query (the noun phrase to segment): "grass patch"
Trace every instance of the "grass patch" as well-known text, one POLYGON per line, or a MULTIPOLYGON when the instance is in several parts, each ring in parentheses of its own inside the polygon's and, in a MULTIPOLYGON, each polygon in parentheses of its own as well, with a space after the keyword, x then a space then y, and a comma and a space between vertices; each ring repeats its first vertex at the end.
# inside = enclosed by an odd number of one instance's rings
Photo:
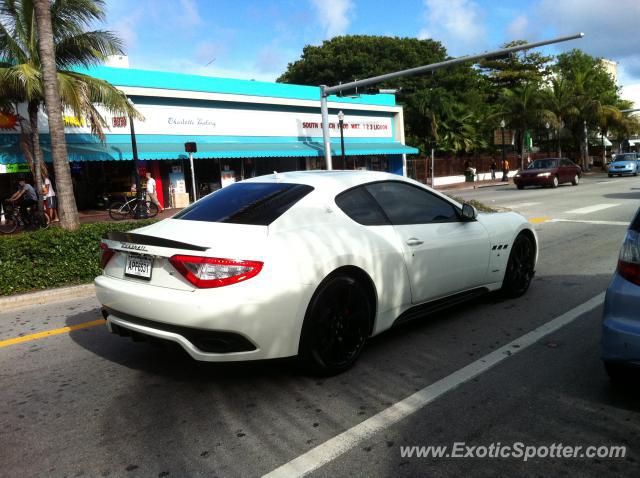
POLYGON ((56 228, 0 237, 0 296, 58 287, 88 283, 102 273, 99 265, 100 251, 99 245, 103 235, 111 231, 126 231, 145 226, 157 221, 156 219, 136 221, 84 224, 76 231, 67 231, 60 228, 56 228))

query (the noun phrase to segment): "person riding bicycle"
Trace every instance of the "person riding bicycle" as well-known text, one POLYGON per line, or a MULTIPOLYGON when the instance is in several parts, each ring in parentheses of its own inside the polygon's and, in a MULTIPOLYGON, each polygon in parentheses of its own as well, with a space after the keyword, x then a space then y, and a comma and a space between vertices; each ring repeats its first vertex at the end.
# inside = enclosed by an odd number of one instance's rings
POLYGON ((19 186, 18 190, 8 199, 13 203, 20 201, 20 205, 23 211, 22 217, 25 222, 30 225, 34 223, 34 215, 38 201, 37 195, 33 187, 27 183, 24 177, 20 177, 18 182, 19 186))

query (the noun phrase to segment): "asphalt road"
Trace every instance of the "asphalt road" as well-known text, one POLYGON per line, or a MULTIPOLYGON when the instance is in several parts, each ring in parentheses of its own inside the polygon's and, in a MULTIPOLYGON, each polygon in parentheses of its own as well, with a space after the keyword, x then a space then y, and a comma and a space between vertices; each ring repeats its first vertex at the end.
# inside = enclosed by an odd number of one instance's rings
MULTIPOLYGON (((298 374, 287 361, 228 365, 195 363, 179 351, 157 349, 109 334, 103 326, 86 327, 0 348, 0 476, 261 476, 303 456, 314 476, 640 476, 640 394, 637 390, 612 388, 600 363, 598 346, 601 306, 578 315, 569 324, 543 337, 458 386, 368 434, 358 435, 364 421, 386 416, 398 402, 455 378, 465 366, 478 363, 501 347, 593 299, 606 289, 627 224, 640 204, 640 178, 611 179, 598 175, 585 178, 580 186, 518 191, 512 185, 455 192, 458 197, 478 199, 494 206, 516 209, 536 224, 540 242, 540 257, 535 280, 526 296, 512 301, 488 296, 449 311, 400 327, 373 339, 355 368, 337 377, 319 379, 298 374), (625 458, 475 458, 402 458, 401 446, 488 446, 498 442, 503 446, 519 442, 525 445, 627 446, 625 458), (348 440, 337 443, 334 438, 347 430, 348 440)), ((0 313, 0 341, 89 322, 100 318, 96 299, 84 299, 0 313)))

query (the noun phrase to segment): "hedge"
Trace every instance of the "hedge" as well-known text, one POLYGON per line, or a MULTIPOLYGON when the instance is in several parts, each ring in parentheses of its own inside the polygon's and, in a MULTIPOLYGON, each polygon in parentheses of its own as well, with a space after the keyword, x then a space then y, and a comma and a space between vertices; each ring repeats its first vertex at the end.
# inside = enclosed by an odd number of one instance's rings
POLYGON ((41 289, 88 283, 101 273, 99 264, 100 252, 99 243, 104 234, 111 231, 126 231, 151 224, 157 220, 153 219, 133 222, 101 223, 83 224, 77 231, 69 231, 59 228, 55 228, 7 236, 0 236, 0 295, 9 295, 41 289))

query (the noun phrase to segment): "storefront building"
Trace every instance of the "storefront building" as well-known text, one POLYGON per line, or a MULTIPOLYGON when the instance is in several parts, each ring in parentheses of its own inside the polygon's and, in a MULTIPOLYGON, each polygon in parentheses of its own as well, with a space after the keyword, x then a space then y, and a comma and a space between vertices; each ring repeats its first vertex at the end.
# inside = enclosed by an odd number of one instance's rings
MULTIPOLYGON (((235 181, 268 173, 325 168, 320 111, 320 89, 315 87, 208 77, 123 68, 97 67, 88 73, 108 81, 126 93, 144 118, 133 123, 142 173, 149 170, 157 182, 159 199, 166 206, 182 206, 185 200, 193 200, 189 157, 184 143, 196 143, 197 152, 193 153, 196 193, 199 197, 235 181)), ((371 169, 403 174, 403 164, 407 154, 416 154, 418 150, 405 145, 402 108, 396 104, 394 95, 362 95, 360 97, 329 97, 329 121, 334 169, 371 169), (342 157, 338 112, 343 111, 344 161, 342 157)), ((88 126, 74 118, 66 118, 66 137, 78 207, 82 209, 94 208, 105 197, 112 197, 128 192, 134 179, 130 118, 103 111, 108 127, 104 141, 91 134, 88 126)), ((20 147, 20 121, 6 116, 0 122, 0 174, 0 187, 10 189, 12 172, 24 169, 25 160, 20 147)), ((42 146, 46 162, 51 160, 46 116, 42 112, 39 119, 42 146)), ((23 107, 19 112, 24 119, 28 117, 23 107)))

